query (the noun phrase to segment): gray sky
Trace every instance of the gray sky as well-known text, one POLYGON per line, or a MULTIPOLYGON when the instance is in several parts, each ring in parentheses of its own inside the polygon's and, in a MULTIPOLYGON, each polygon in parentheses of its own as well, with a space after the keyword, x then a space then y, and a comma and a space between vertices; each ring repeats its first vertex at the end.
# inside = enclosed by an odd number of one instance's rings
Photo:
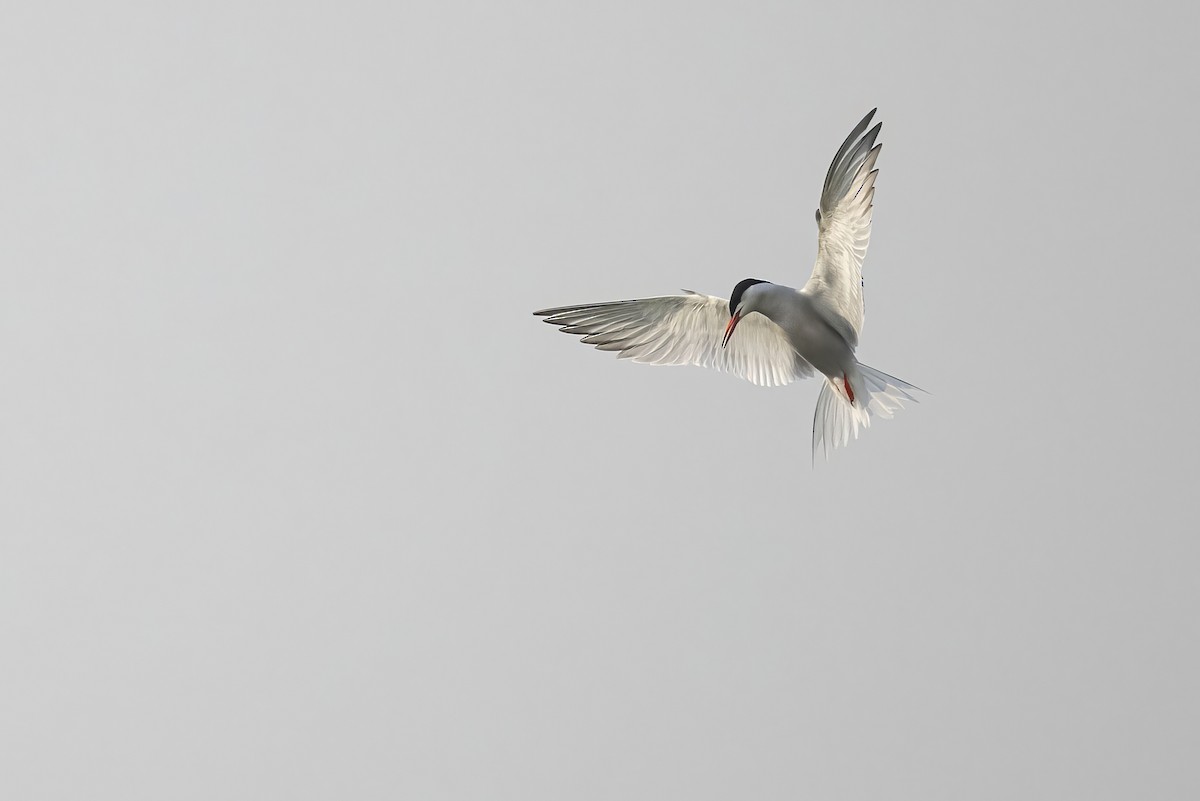
POLYGON ((1112 8, 1068 4, 500 3, 239 4, 19 4, 0 27, 5 124, 0 127, 0 420, 0 796, 25 799, 843 799, 1184 798, 1200 796, 1197 608, 1195 251, 1196 11, 1152 2, 1112 8), (798 285, 812 269, 818 191, 833 150, 873 105, 884 124, 861 359, 934 393, 813 470, 808 461, 816 381, 768 391, 706 370, 639 367, 587 349, 529 316, 536 307, 696 290, 722 295, 748 275, 798 285))

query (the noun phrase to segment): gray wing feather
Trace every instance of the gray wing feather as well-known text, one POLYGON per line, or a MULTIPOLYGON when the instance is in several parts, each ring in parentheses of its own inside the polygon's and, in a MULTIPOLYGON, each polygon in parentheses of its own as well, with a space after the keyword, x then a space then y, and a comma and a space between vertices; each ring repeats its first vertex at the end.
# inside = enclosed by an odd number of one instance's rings
POLYGON ((836 153, 827 173, 818 214, 819 234, 818 257, 811 277, 803 291, 819 301, 821 309, 852 346, 856 345, 863 321, 863 299, 862 264, 869 244, 875 181, 878 172, 875 167, 882 145, 876 143, 881 129, 881 123, 867 130, 875 113, 872 109, 853 130, 836 153))
POLYGON ((759 385, 770 386, 784 385, 813 374, 813 367, 795 352, 783 330, 763 315, 754 313, 744 317, 726 348, 720 345, 729 316, 727 300, 691 292, 680 296, 667 296, 543 309, 533 313, 566 333, 583 336, 581 341, 600 350, 617 352, 619 358, 657 365, 695 365, 732 373, 759 385))

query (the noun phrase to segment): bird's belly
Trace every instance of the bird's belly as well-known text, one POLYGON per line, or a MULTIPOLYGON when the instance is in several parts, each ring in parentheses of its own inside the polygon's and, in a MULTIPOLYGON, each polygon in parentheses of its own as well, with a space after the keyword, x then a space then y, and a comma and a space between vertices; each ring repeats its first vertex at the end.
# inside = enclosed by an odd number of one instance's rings
POLYGON ((796 321, 789 329, 789 337, 795 350, 816 369, 827 376, 840 378, 846 373, 850 365, 855 361, 853 351, 841 336, 830 326, 822 320, 808 315, 803 315, 804 319, 796 321))

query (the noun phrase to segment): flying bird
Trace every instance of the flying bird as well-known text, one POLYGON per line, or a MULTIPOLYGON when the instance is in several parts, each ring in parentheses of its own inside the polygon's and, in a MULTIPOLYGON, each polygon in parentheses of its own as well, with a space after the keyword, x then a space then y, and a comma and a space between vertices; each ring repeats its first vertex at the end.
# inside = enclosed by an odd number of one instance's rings
POLYGON ((857 124, 835 154, 826 176, 816 216, 818 227, 818 254, 811 277, 800 290, 752 277, 737 282, 728 300, 684 290, 686 294, 548 308, 533 313, 568 334, 582 335, 582 342, 642 363, 665 365, 697 365, 733 373, 758 385, 779 386, 820 373, 826 378, 816 404, 813 428, 813 456, 822 445, 827 459, 832 449, 845 445, 876 417, 890 418, 919 388, 860 363, 855 356, 864 317, 862 266, 870 236, 881 122, 868 129, 877 110, 872 110, 857 124))

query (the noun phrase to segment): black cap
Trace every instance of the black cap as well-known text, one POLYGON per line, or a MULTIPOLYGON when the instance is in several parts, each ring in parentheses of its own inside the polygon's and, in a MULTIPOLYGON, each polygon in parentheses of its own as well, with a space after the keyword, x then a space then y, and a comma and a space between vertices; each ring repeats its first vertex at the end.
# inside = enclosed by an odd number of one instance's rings
POLYGON ((758 279, 748 278, 742 280, 734 287, 729 304, 730 315, 733 316, 737 307, 740 302, 745 291, 751 286, 768 282, 758 279))

